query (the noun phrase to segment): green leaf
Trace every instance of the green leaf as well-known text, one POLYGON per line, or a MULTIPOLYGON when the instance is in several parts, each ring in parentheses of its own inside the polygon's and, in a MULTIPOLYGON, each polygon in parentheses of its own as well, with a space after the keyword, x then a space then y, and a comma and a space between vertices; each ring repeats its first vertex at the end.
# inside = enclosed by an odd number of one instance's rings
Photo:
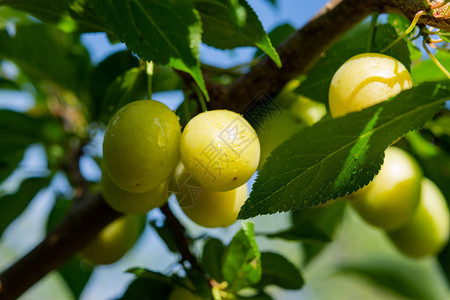
POLYGON ((101 110, 100 120, 107 123, 113 114, 124 105, 134 100, 142 99, 145 94, 147 83, 147 76, 145 72, 138 67, 129 70, 115 79, 108 88, 104 97, 101 110))
POLYGON ((253 223, 249 222, 242 222, 242 227, 236 234, 233 239, 227 247, 224 254, 222 269, 223 279, 229 283, 229 291, 238 291, 243 288, 250 286, 258 282, 261 277, 261 267, 260 256, 255 239, 253 228, 253 223))
POLYGON ((269 38, 257 16, 246 0, 240 0, 238 5, 237 1, 229 0, 193 0, 195 7, 199 12, 203 23, 203 42, 214 47, 221 49, 228 49, 247 46, 256 46, 263 51, 276 63, 278 67, 281 67, 281 61, 269 38), (241 23, 239 15, 245 12, 245 24, 241 23))
MULTIPOLYGON (((333 76, 340 66, 347 60, 355 55, 367 52, 368 39, 370 36, 370 28, 368 23, 363 23, 351 31, 341 40, 331 47, 308 74, 306 79, 295 91, 295 92, 328 105, 328 93, 330 84, 333 76)), ((385 24, 376 27, 375 34, 373 40, 371 52, 378 52, 395 40, 397 36, 394 28, 390 24, 385 24)), ((411 62, 409 55, 409 51, 405 41, 402 40, 389 49, 385 54, 394 57, 404 64, 409 71, 411 62)))
MULTIPOLYGON (((345 199, 328 202, 325 207, 312 207, 293 212, 292 216, 294 227, 304 227, 313 229, 320 232, 327 237, 331 241, 333 238, 339 225, 342 221, 346 205, 345 199)), ((302 246, 304 254, 304 263, 305 265, 312 261, 326 246, 327 244, 319 241, 305 240, 302 246)))
POLYGON ((326 242, 330 242, 331 238, 327 234, 320 230, 315 227, 308 228, 302 225, 300 226, 296 226, 289 229, 278 232, 264 235, 268 238, 278 238, 291 241, 307 241, 326 242))
MULTIPOLYGON (((444 73, 429 59, 427 60, 422 60, 415 64, 412 69, 411 75, 415 84, 418 84, 423 82, 432 81, 443 81, 448 79, 444 73)), ((448 70, 450 69, 450 53, 446 51, 438 50, 435 55, 439 62, 448 70)))
POLYGON ((86 85, 86 78, 89 74, 91 66, 89 56, 86 50, 79 41, 70 34, 66 34, 52 27, 41 24, 31 24, 31 25, 16 26, 16 35, 11 37, 6 30, 0 31, 0 58, 5 58, 15 63, 20 69, 33 78, 38 81, 50 81, 64 89, 72 91, 79 95, 86 85))
POLYGON ((61 266, 58 271, 68 286, 72 293, 75 299, 79 299, 79 298, 91 276, 93 271, 91 267, 84 265, 82 261, 78 258, 72 257, 61 266))
MULTIPOLYGON (((403 35, 406 30, 410 25, 411 21, 404 16, 403 15, 395 14, 392 13, 388 15, 388 21, 395 29, 398 35, 403 35)), ((417 60, 421 58, 422 54, 421 52, 411 39, 413 37, 416 35, 417 28, 416 26, 416 30, 414 30, 410 33, 409 34, 405 40, 407 44, 409 50, 411 54, 411 59, 413 60, 417 60)))
POLYGON ((142 268, 132 268, 127 270, 128 273, 131 273, 135 275, 139 278, 151 279, 152 281, 156 281, 160 283, 161 284, 169 285, 173 285, 174 279, 174 278, 165 275, 159 272, 157 272, 142 268))
POLYGON ((171 1, 143 0, 124 1, 120 0, 94 0, 90 3, 98 14, 102 16, 105 23, 120 40, 127 44, 128 48, 144 59, 162 65, 168 66, 189 73, 199 86, 207 98, 208 96, 200 68, 198 57, 198 51, 201 40, 202 31, 200 18, 190 1, 186 0, 171 1))
POLYGON ((407 299, 428 299, 433 300, 446 299, 448 295, 446 290, 439 287, 434 277, 419 264, 408 264, 390 259, 368 259, 339 267, 339 271, 342 272, 356 275, 359 277, 364 277, 381 287, 386 288, 407 299))
POLYGON ((218 282, 223 282, 222 271, 222 259, 225 247, 221 240, 214 238, 209 238, 206 242, 203 248, 202 261, 202 267, 210 277, 214 279, 218 282))
MULTIPOLYGON (((291 25, 286 23, 280 25, 275 28, 269 33, 269 37, 274 47, 276 47, 286 40, 291 35, 296 32, 296 29, 291 25)), ((257 57, 263 54, 263 51, 260 49, 258 49, 255 54, 254 56, 257 57)))
POLYGON ((304 282, 303 278, 300 272, 295 265, 292 264, 288 259, 281 255, 276 253, 268 252, 262 252, 261 257, 262 275, 261 279, 257 285, 261 289, 266 286, 272 284, 277 285, 283 289, 296 290, 300 289, 303 286, 304 282))
POLYGON ((173 286, 163 283, 158 280, 154 280, 147 278, 137 278, 131 282, 124 293, 119 299, 122 300, 137 300, 135 299, 144 300, 155 300, 168 299, 173 286))
POLYGON ((6 78, 3 78, 1 75, 0 78, 0 89, 16 90, 20 90, 20 86, 15 82, 6 78))
POLYGON ((72 20, 73 26, 80 32, 86 32, 103 31, 105 30, 98 18, 87 6, 88 1, 82 0, 53 0, 49 1, 45 0, 0 0, 0 6, 6 5, 16 9, 24 11, 45 22, 56 23, 60 24, 69 19, 72 20))
POLYGON ((117 52, 107 57, 96 66, 89 81, 89 88, 90 92, 93 96, 93 100, 96 105, 96 116, 101 113, 101 107, 105 95, 108 88, 116 78, 130 69, 137 67, 139 64, 139 59, 128 50, 117 52))
POLYGON ((50 178, 48 177, 44 178, 32 177, 23 181, 20 186, 17 192, 13 194, 8 194, 0 197, 0 236, 1 236, 10 223, 16 219, 26 208, 31 201, 41 189, 45 188, 50 182, 50 178))
POLYGON ((174 238, 171 230, 166 222, 164 222, 162 226, 158 226, 157 222, 153 220, 149 222, 150 226, 154 229, 159 236, 164 242, 170 251, 174 253, 178 253, 178 249, 174 238))
POLYGON ((426 83, 403 92, 388 101, 375 105, 360 112, 351 113, 343 117, 334 119, 324 119, 313 125, 302 130, 273 151, 257 178, 250 195, 239 213, 239 219, 248 218, 263 214, 270 214, 283 211, 298 210, 349 194, 370 182, 379 169, 383 161, 384 151, 395 139, 410 131, 424 125, 443 104, 450 95, 449 86, 433 83, 426 83))
POLYGON ((24 152, 29 145, 40 141, 42 125, 38 120, 21 113, 5 110, 0 110, 0 183, 12 173, 22 159, 24 152))

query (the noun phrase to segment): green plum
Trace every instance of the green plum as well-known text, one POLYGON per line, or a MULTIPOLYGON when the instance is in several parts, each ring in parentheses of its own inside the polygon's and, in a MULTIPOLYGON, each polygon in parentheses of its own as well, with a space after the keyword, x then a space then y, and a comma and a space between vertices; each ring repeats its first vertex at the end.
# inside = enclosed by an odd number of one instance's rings
POLYGON ((450 219, 448 207, 445 199, 438 187, 433 182, 425 177, 422 181, 421 197, 418 207, 413 216, 407 224, 396 230, 388 233, 389 238, 400 251, 406 255, 414 258, 418 258, 437 254, 449 240, 449 235, 450 219))
POLYGON ((180 125, 177 116, 166 106, 158 101, 148 100, 141 100, 129 103, 116 112, 110 121, 105 133, 103 145, 104 170, 108 173, 112 181, 123 190, 133 193, 142 193, 156 188, 168 179, 179 159, 179 144, 181 133, 180 125))
POLYGON ((420 183, 422 179, 422 172, 416 161, 407 152, 395 147, 390 147, 386 150, 384 161, 379 172, 369 184, 351 195, 350 197, 352 205, 364 220, 373 225, 384 229, 388 231, 397 229, 405 224, 409 221, 417 207, 420 197, 420 183))
POLYGON ((233 190, 223 192, 211 190, 202 186, 191 176, 181 162, 176 168, 174 174, 177 183, 177 187, 171 182, 171 188, 176 194, 180 206, 187 217, 200 226, 212 228, 217 227, 226 227, 236 222, 238 214, 248 195, 247 185, 245 184, 233 190))
POLYGON ((94 265, 112 264, 122 258, 136 242, 145 225, 145 219, 143 216, 125 215, 115 220, 104 228, 102 231, 79 252, 80 256, 94 265))
POLYGON ((144 214, 157 207, 164 205, 168 201, 167 186, 167 182, 164 182, 155 188, 149 191, 141 193, 130 193, 118 187, 110 178, 107 172, 103 171, 102 174, 101 184, 102 192, 106 202, 117 211, 129 214, 144 214))
POLYGON ((240 115, 234 112, 226 110, 213 110, 199 114, 189 121, 182 133, 180 145, 181 158, 186 168, 202 186, 210 190, 223 191, 227 191, 232 190, 246 183, 254 173, 258 167, 260 156, 260 145, 258 137, 255 131, 247 121, 240 115))
POLYGON ((412 79, 406 67, 400 62, 394 58, 383 54, 375 53, 363 53, 355 56, 346 61, 337 71, 334 75, 332 79, 329 91, 329 103, 330 111, 333 117, 337 117, 345 115, 351 112, 358 111, 386 100, 396 95, 402 91, 412 87, 412 79))

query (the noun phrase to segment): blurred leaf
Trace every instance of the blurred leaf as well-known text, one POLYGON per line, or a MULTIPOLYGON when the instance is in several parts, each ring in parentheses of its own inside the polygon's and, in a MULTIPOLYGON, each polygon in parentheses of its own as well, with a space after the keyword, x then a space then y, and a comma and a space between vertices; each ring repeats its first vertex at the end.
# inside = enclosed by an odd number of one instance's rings
POLYGON ((211 46, 221 49, 228 49, 247 46, 256 46, 263 51, 280 67, 281 63, 280 59, 256 14, 245 0, 234 1, 230 0, 193 0, 195 7, 199 12, 202 19, 204 33, 202 41, 211 46), (245 15, 245 21, 242 25, 240 17, 241 13, 245 15))
POLYGON ((46 226, 46 230, 47 234, 50 231, 62 221, 70 209, 73 203, 73 201, 66 199, 63 195, 59 194, 55 196, 55 199, 54 204, 47 218, 46 226))
MULTIPOLYGON (((295 32, 296 32, 296 29, 291 25, 287 23, 279 25, 275 28, 269 33, 269 37, 274 47, 278 46, 283 42, 291 35, 295 32)), ((263 51, 259 48, 255 53, 254 57, 257 57, 263 54, 263 51)))
POLYGON ((236 295, 236 299, 241 300, 273 300, 273 298, 268 294, 264 292, 261 292, 255 295, 250 296, 246 296, 236 295))
POLYGON ((100 120, 107 123, 113 114, 124 105, 134 100, 142 99, 145 94, 147 85, 147 76, 145 72, 138 67, 129 70, 115 79, 108 88, 102 102, 101 115, 100 120))
POLYGON ((156 221, 152 220, 149 223, 152 228, 154 229, 161 239, 162 239, 169 250, 174 253, 178 253, 178 249, 174 238, 171 230, 165 221, 162 225, 163 226, 158 226, 156 221))
MULTIPOLYGON (((328 94, 329 88, 332 78, 337 70, 345 61, 358 54, 367 52, 368 40, 370 36, 370 26, 366 23, 362 23, 351 31, 343 38, 331 47, 307 75, 306 80, 294 91, 296 92, 317 101, 324 103, 328 106, 328 94)), ((374 35, 371 52, 378 52, 395 40, 397 36, 394 28, 388 24, 377 26, 374 35)), ((410 54, 406 42, 403 39, 388 50, 384 54, 394 57, 404 64, 407 69, 410 70, 410 54)))
POLYGON ((181 104, 176 110, 176 113, 179 118, 180 122, 180 124, 185 125, 186 125, 193 116, 197 114, 199 103, 198 105, 198 101, 196 101, 188 97, 185 97, 185 99, 181 104))
POLYGON ((257 285, 260 288, 273 284, 278 286, 284 289, 294 290, 298 290, 303 286, 304 282, 303 278, 296 266, 291 263, 288 259, 281 255, 276 253, 266 252, 262 252, 261 256, 262 276, 257 285))
POLYGON ((0 110, 0 183, 12 173, 22 159, 24 152, 29 145, 40 141, 42 124, 38 120, 21 113, 5 110, 0 110))
POLYGON ((265 235, 266 237, 271 238, 278 238, 287 240, 292 241, 309 241, 326 242, 330 242, 331 238, 326 234, 322 231, 314 227, 309 228, 302 225, 297 226, 293 227, 287 230, 282 231, 265 235))
POLYGON ((128 50, 124 50, 115 53, 107 57, 96 66, 89 81, 89 88, 97 108, 96 113, 101 114, 101 106, 105 95, 108 88, 118 76, 123 74, 130 69, 137 67, 139 64, 139 59, 128 50))
POLYGON ((83 291, 92 274, 93 270, 88 266, 84 266, 81 260, 77 258, 72 257, 61 266, 58 271, 68 286, 72 293, 75 299, 79 299, 81 294, 83 291))
POLYGON ((169 285, 173 285, 173 283, 174 279, 161 273, 142 268, 132 268, 127 270, 128 273, 131 273, 135 275, 139 278, 152 279, 150 280, 158 282, 161 284, 169 285))
MULTIPOLYGON (((388 15, 388 21, 395 29, 397 33, 398 36, 403 35, 406 30, 410 25, 411 21, 404 16, 402 15, 392 13, 388 15)), ((416 35, 417 30, 413 30, 407 37, 405 40, 407 44, 409 50, 411 54, 411 60, 416 60, 421 58, 422 54, 419 48, 417 48, 411 39, 414 35, 416 35)))
POLYGON ((6 78, 4 78, 0 76, 0 89, 16 90, 20 90, 20 89, 19 85, 15 82, 6 78))
POLYGON ((347 195, 369 183, 379 169, 383 161, 384 151, 395 139, 412 130, 421 126, 435 114, 450 95, 449 86, 429 83, 418 86, 403 92, 392 99, 363 110, 335 119, 325 119, 302 130, 273 151, 257 178, 250 195, 239 213, 239 218, 248 218, 263 214, 269 214, 291 210, 298 210, 347 195))
POLYGON ((78 24, 75 24, 77 31, 83 32, 104 31, 105 29, 102 25, 97 17, 87 6, 88 1, 84 0, 50 0, 52 1, 44 0, 0 0, 0 6, 5 5, 24 11, 45 22, 56 23, 60 23, 69 18, 78 24))
POLYGON ((215 279, 218 283, 223 281, 222 270, 222 259, 225 247, 221 240, 214 238, 209 238, 206 242, 203 248, 202 261, 202 267, 210 277, 215 279))
POLYGON ((450 242, 447 242, 446 246, 444 248, 440 253, 438 256, 438 259, 443 272, 444 272, 445 275, 448 283, 450 284, 450 242))
POLYGON ((39 177, 32 177, 24 180, 21 184, 19 188, 16 192, 12 194, 8 194, 0 197, 0 236, 1 236, 10 223, 16 219, 26 208, 31 201, 36 195, 40 190, 48 186, 50 182, 50 177, 41 178, 39 177))
POLYGON ((154 93, 164 91, 174 90, 178 90, 182 89, 184 83, 178 75, 170 68, 158 65, 154 65, 154 72, 152 80, 152 89, 154 93))
POLYGON ((1 0, 0 3, 0 29, 4 29, 7 25, 11 24, 24 23, 30 23, 31 21, 28 15, 25 13, 7 6, 1 6, 1 0))
POLYGON ((198 57, 198 51, 201 40, 201 22, 198 13, 188 0, 166 1, 147 0, 149 1, 136 0, 132 2, 126 2, 119 0, 94 0, 90 2, 94 8, 103 18, 105 23, 119 39, 127 44, 128 48, 147 61, 152 61, 158 64, 175 68, 190 74, 207 97, 207 92, 200 68, 198 57))
POLYGON ((36 80, 41 81, 50 81, 65 89, 72 91, 76 94, 80 94, 85 87, 86 83, 86 78, 90 71, 90 59, 86 50, 79 41, 70 34, 66 34, 52 27, 41 24, 33 24, 29 25, 17 26, 15 35, 11 37, 5 30, 0 31, 0 58, 5 58, 12 61, 23 71, 36 80))
MULTIPOLYGON (((411 75, 414 82, 416 84, 429 81, 443 81, 448 79, 444 73, 429 59, 427 60, 422 60, 415 64, 412 69, 411 75)), ((450 69, 450 52, 439 50, 434 54, 439 61, 447 70, 450 69)))
POLYGON ((172 289, 172 285, 160 282, 159 280, 154 280, 147 278, 137 278, 131 282, 124 293, 119 299, 122 300, 137 300, 135 299, 144 300, 158 300, 167 299, 172 289))
POLYGON ((253 223, 249 222, 242 222, 242 227, 236 234, 226 249, 224 255, 222 269, 223 279, 228 282, 230 291, 239 291, 239 290, 257 283, 261 277, 261 265, 260 256, 255 239, 253 228, 253 223))
POLYGON ((420 265, 416 264, 408 264, 390 259, 368 259, 360 261, 340 267, 338 271, 364 277, 381 287, 386 288, 408 299, 425 299, 430 300, 434 299, 439 300, 444 299, 449 295, 446 295, 446 291, 439 288, 437 283, 428 274, 424 272, 420 265))

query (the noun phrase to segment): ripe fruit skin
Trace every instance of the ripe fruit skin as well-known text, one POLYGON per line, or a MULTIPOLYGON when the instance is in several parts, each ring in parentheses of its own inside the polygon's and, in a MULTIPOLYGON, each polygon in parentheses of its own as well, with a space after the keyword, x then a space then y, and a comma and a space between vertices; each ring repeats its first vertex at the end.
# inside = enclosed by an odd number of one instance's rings
POLYGON ((199 296, 195 295, 188 290, 179 286, 176 286, 172 291, 168 299, 169 300, 201 300, 203 299, 199 296))
POLYGON ((167 107, 158 101, 148 100, 141 100, 132 102, 124 106, 112 117, 106 130, 103 145, 104 170, 108 172, 112 181, 119 187, 127 192, 138 193, 146 192, 155 188, 168 179, 179 158, 179 144, 181 131, 177 116, 167 107))
POLYGON ((248 195, 247 185, 245 184, 233 190, 223 192, 211 190, 202 186, 187 172, 182 163, 177 166, 174 174, 179 187, 175 187, 171 184, 173 190, 177 196, 179 204, 186 216, 199 225, 205 227, 213 228, 218 227, 226 227, 236 222, 238 214, 248 195))
POLYGON ((419 202, 420 194, 420 184, 422 177, 422 173, 419 166, 409 154, 398 148, 394 147, 390 147, 386 150, 384 162, 379 172, 369 184, 351 195, 351 202, 353 206, 364 220, 373 225, 384 229, 388 231, 396 229, 407 223, 412 216, 419 202))
POLYGON ((191 119, 184 129, 181 137, 180 148, 182 161, 189 173, 193 175, 202 186, 212 190, 221 191, 226 191, 234 189, 242 185, 247 182, 256 170, 259 163, 260 155, 260 143, 255 131, 247 121, 237 113, 226 110, 213 110, 202 113, 191 119))
POLYGON ((412 80, 410 74, 403 64, 394 58, 386 55, 375 53, 363 53, 355 56, 346 61, 337 71, 332 79, 329 91, 329 106, 332 117, 339 117, 351 112, 358 111, 386 100, 404 90, 412 87, 412 80))
POLYGON ((401 252, 411 257, 416 258, 437 254, 448 241, 449 235, 450 218, 448 208, 444 197, 437 186, 427 178, 423 178, 422 184, 421 198, 417 209, 410 221, 404 226, 393 232, 387 233, 392 241, 401 252))
POLYGON ((96 237, 79 252, 81 256, 95 265, 108 264, 114 263, 124 256, 129 249, 134 245, 142 231, 146 219, 141 216, 126 215, 117 219, 104 228, 96 237))
POLYGON ((325 106, 321 103, 316 102, 304 97, 297 95, 292 92, 290 95, 283 92, 274 100, 281 103, 289 103, 288 107, 279 114, 266 118, 256 130, 261 146, 261 155, 259 169, 261 169, 267 159, 274 149, 290 138, 293 135, 305 127, 313 124, 322 118, 326 113, 325 106), (291 99, 280 99, 281 96, 285 98, 289 97, 291 99))
POLYGON ((155 188, 147 192, 141 193, 131 193, 121 189, 111 180, 107 172, 103 171, 102 174, 101 184, 102 192, 106 202, 114 209, 120 212, 131 214, 144 214, 156 207, 159 207, 166 203, 168 199, 167 190, 167 182, 164 182, 155 188))

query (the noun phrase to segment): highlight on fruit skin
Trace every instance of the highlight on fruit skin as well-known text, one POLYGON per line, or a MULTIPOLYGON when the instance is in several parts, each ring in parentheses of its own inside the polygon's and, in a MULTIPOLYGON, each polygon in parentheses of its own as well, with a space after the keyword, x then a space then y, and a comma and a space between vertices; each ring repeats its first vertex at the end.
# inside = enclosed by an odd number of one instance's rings
POLYGON ((189 174, 181 162, 177 166, 174 173, 174 179, 169 185, 169 190, 175 194, 178 200, 179 205, 187 217, 200 226, 211 228, 220 227, 226 227, 231 225, 236 222, 240 209, 248 197, 247 183, 233 190, 223 192, 211 190, 200 185, 193 176, 189 174))
POLYGON ((369 184, 349 196, 350 202, 362 218, 367 222, 374 226, 382 228, 388 231, 397 229, 407 223, 415 212, 420 198, 420 189, 422 177, 422 172, 416 161, 406 152, 396 147, 390 147, 386 150, 384 161, 379 172, 369 184))
POLYGON ((416 211, 408 223, 395 231, 389 232, 388 235, 393 244, 404 254, 414 258, 418 258, 435 255, 446 245, 449 240, 450 222, 449 210, 445 198, 437 186, 430 180, 425 177, 422 181, 422 188, 420 201, 416 211))
POLYGON ((147 192, 141 193, 130 193, 118 187, 110 178, 109 174, 103 170, 102 172, 101 185, 102 193, 105 200, 112 208, 120 212, 131 214, 144 214, 153 209, 163 205, 168 201, 167 186, 167 182, 164 182, 155 188, 147 192))
POLYGON ((179 158, 179 145, 181 130, 177 115, 161 102, 150 100, 140 100, 131 102, 119 109, 111 119, 106 130, 103 143, 103 158, 104 168, 108 173, 112 181, 123 190, 133 193, 143 193, 155 188, 168 179, 174 168, 179 158))
POLYGON ((181 158, 186 168, 202 186, 211 190, 222 191, 228 191, 237 188, 247 182, 257 169, 260 157, 260 145, 258 137, 255 131, 247 121, 240 115, 234 112, 226 110, 210 110, 202 113, 196 116, 188 122, 182 133, 180 145, 181 158))
POLYGON ((131 249, 138 239, 145 226, 145 216, 125 215, 115 220, 100 231, 100 233, 95 237, 78 253, 83 259, 88 261, 94 265, 101 265, 112 264, 120 259, 131 249))
POLYGON ((383 54, 375 53, 363 53, 355 56, 346 61, 337 71, 334 75, 331 82, 329 92, 329 106, 332 117, 340 117, 352 112, 358 111, 386 100, 396 95, 402 91, 412 87, 412 79, 406 67, 400 62, 394 58, 383 54))

